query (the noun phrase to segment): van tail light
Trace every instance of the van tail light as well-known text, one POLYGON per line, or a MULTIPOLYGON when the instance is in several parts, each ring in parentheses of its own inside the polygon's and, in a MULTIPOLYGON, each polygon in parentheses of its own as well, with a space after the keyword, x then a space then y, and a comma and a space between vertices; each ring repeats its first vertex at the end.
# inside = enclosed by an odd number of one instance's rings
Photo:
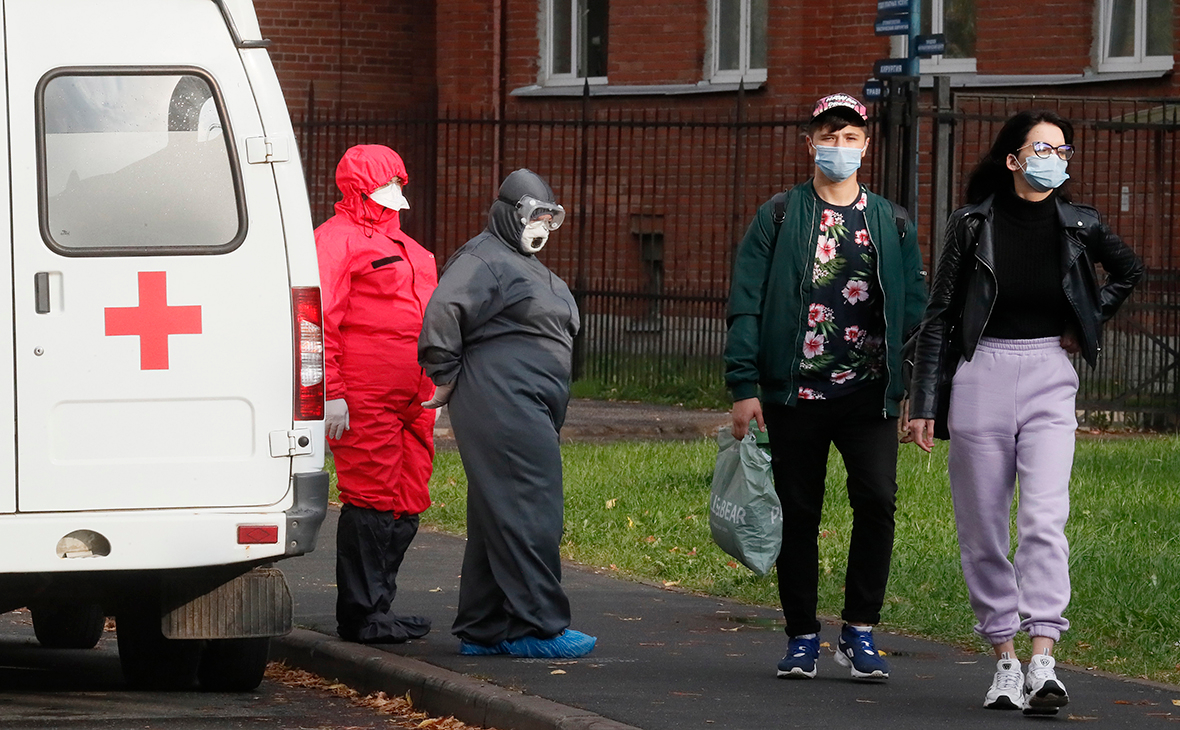
POLYGON ((320 289, 316 287, 293 287, 292 294, 294 309, 294 324, 297 382, 294 397, 294 421, 322 420, 324 416, 325 387, 324 382, 324 349, 322 331, 322 317, 320 289))

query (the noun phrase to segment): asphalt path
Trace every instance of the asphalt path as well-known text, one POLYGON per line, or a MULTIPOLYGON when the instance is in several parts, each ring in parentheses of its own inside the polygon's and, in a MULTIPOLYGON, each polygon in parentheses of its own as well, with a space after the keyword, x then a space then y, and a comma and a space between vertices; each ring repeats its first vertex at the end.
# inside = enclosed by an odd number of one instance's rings
MULTIPOLYGON (((1180 717, 1180 688, 1118 678, 1078 668, 1058 668, 1072 701, 1056 718, 1033 720, 1011 712, 987 711, 980 706, 995 667, 989 656, 878 630, 876 645, 887 653, 893 674, 886 683, 853 682, 825 649, 816 680, 777 680, 774 669, 785 648, 781 611, 620 579, 608 571, 566 564, 563 580, 573 606, 573 627, 600 637, 598 646, 588 658, 564 661, 458 656, 458 643, 448 630, 455 613, 463 539, 423 530, 410 548, 399 579, 397 611, 431 616, 436 626, 426 638, 382 650, 648 730, 677 730, 681 728, 783 728, 829 726, 856 728, 994 728, 997 723, 1085 721, 1107 728, 1143 728, 1180 717)), ((337 510, 332 509, 315 553, 283 563, 296 601, 296 624, 327 635, 334 634, 334 535, 337 510)), ((834 644, 839 625, 829 619, 821 638, 834 644)))
POLYGON ((254 693, 160 692, 131 691, 125 688, 119 666, 115 634, 107 632, 93 650, 46 650, 37 645, 27 611, 0 615, 0 728, 93 730, 115 728, 147 728, 163 730, 222 730, 239 727, 262 730, 301 730, 349 728, 354 730, 416 728, 418 722, 395 722, 385 715, 320 690, 289 686, 266 679, 254 693))

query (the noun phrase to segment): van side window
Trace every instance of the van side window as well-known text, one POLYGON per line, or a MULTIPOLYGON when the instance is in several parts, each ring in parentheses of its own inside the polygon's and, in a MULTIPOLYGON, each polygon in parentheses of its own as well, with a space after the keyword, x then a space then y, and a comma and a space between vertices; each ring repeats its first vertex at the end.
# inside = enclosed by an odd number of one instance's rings
POLYGON ((43 233, 49 246, 67 255, 88 255, 214 253, 234 248, 244 235, 245 216, 225 122, 209 80, 194 74, 133 73, 107 74, 54 75, 39 86, 41 216, 43 233))

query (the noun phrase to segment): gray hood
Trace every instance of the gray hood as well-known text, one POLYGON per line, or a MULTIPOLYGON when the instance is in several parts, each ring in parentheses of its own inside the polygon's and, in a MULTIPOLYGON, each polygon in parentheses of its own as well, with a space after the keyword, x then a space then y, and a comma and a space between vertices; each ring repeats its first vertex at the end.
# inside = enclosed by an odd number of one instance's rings
POLYGON ((487 230, 514 250, 529 256, 533 255, 522 248, 521 239, 524 226, 516 212, 515 204, 527 195, 544 202, 557 203, 552 189, 544 179, 530 170, 522 168, 510 173, 501 185, 497 199, 490 208, 487 230))

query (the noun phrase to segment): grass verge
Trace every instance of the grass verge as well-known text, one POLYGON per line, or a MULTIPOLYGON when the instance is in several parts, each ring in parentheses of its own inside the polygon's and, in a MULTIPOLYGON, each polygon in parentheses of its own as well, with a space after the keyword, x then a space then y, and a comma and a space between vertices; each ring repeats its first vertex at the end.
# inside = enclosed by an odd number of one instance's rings
MULTIPOLYGON (((1180 492, 1173 483, 1180 470, 1180 437, 1136 437, 1079 440, 1071 491, 1072 515, 1068 528, 1073 595, 1066 616, 1073 624, 1056 651, 1060 661, 1180 685, 1180 537, 1180 492)), ((563 446, 566 498, 564 557, 634 577, 757 604, 775 606, 778 600, 774 574, 759 579, 719 550, 709 536, 706 505, 716 447, 711 440, 690 442, 570 444, 563 446)), ((931 458, 912 447, 901 448, 896 544, 883 621, 888 628, 964 647, 985 648, 970 630, 974 623, 960 569, 956 535, 946 473, 946 444, 941 442, 931 458)), ((827 615, 839 615, 851 522, 843 466, 833 449, 820 539, 820 612, 827 615)), ((423 515, 424 524, 461 535, 465 528, 466 482, 457 451, 439 451, 431 491, 436 504, 423 515)), ((1027 641, 1017 647, 1027 656, 1027 641)))

